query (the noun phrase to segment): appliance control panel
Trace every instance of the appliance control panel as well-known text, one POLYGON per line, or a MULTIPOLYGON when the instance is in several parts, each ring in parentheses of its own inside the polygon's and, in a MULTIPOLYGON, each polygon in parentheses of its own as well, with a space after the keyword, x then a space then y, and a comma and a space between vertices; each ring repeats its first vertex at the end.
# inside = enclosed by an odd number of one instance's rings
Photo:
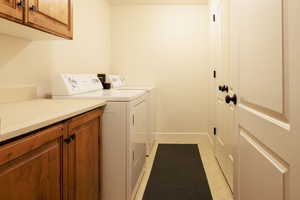
POLYGON ((66 95, 71 95, 89 92, 97 90, 102 90, 103 88, 102 84, 98 78, 96 74, 61 74, 60 77, 62 79, 65 86, 68 91, 69 94, 66 95))

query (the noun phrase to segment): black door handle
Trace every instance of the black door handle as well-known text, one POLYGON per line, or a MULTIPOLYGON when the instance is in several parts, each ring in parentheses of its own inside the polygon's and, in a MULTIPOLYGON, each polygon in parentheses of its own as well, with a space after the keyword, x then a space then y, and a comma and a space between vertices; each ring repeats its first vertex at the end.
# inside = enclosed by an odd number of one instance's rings
POLYGON ((229 87, 225 85, 223 87, 223 93, 225 90, 228 94, 229 90, 229 87))
POLYGON ((221 86, 219 86, 219 91, 224 92, 225 90, 228 94, 229 90, 229 87, 225 85, 221 86))
POLYGON ((232 97, 229 95, 228 94, 225 98, 225 102, 228 104, 230 104, 231 101, 235 106, 237 103, 237 97, 235 93, 232 97))
POLYGON ((218 88, 220 92, 221 91, 223 90, 223 86, 220 85, 218 88))

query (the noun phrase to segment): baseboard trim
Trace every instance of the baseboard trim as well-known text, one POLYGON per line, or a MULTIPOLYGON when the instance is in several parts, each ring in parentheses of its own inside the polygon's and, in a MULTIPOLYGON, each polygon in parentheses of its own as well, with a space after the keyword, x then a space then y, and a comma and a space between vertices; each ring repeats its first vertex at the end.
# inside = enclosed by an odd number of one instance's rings
POLYGON ((206 132, 156 132, 155 135, 155 140, 158 142, 165 142, 163 141, 170 142, 189 142, 193 143, 193 142, 197 143, 197 141, 208 137, 208 133, 206 132))

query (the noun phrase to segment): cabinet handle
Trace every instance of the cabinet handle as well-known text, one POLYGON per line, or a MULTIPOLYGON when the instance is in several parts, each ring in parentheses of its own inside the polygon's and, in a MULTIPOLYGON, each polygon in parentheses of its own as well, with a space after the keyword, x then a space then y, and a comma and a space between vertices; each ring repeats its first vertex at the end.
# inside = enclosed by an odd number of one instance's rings
POLYGON ((68 144, 71 142, 71 137, 64 139, 64 142, 68 144))
POLYGON ((37 12, 38 10, 37 6, 33 5, 30 7, 31 12, 32 11, 33 11, 37 12))
POLYGON ((73 134, 70 136, 71 140, 75 140, 76 139, 76 135, 74 134, 73 134))
POLYGON ((22 0, 18 2, 17 5, 19 7, 24 8, 25 6, 25 2, 26 1, 22 0))
POLYGON ((65 139, 64 138, 64 142, 68 144, 72 141, 76 139, 76 135, 74 134, 73 134, 72 135, 65 139))

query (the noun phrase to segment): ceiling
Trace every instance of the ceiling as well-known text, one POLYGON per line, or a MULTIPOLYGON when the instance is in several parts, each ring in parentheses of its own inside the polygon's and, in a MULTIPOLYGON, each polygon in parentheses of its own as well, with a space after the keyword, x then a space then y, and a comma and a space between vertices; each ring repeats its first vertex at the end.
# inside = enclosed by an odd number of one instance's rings
POLYGON ((150 5, 155 4, 168 4, 172 5, 179 4, 188 4, 186 5, 193 4, 207 4, 208 2, 208 0, 108 0, 109 3, 113 5, 130 4, 134 4, 139 5, 146 4, 150 5))

